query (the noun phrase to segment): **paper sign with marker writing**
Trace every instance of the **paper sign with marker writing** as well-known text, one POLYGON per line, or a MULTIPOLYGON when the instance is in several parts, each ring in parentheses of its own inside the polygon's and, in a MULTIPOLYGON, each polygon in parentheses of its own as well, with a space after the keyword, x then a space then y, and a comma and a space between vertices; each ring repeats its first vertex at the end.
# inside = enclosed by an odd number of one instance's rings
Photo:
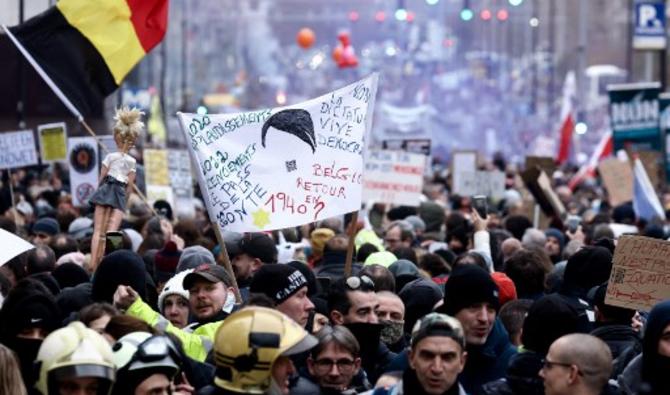
POLYGON ((670 298, 670 262, 668 258, 670 254, 670 242, 641 236, 626 236, 619 237, 613 260, 613 266, 609 280, 605 302, 606 304, 644 311, 649 311, 656 304, 670 298))
POLYGON ((67 156, 66 127, 65 123, 61 122, 62 123, 57 123, 42 125, 38 125, 38 133, 40 141, 40 146, 41 158, 43 163, 51 163, 57 161, 61 161, 65 160, 67 156))
POLYGON ((633 200, 633 172, 630 164, 626 161, 621 161, 616 158, 609 158, 600 162, 598 166, 598 170, 605 186, 608 192, 610 204, 614 207, 633 200))
POLYGON ((362 192, 363 154, 368 133, 371 127, 378 76, 374 74, 369 77, 315 99, 291 106, 235 114, 178 114, 192 155, 201 190, 206 201, 210 217, 222 230, 242 232, 274 230, 303 224, 361 209, 362 192))
POLYGON ((0 133, 0 169, 5 169, 36 165, 38 162, 38 156, 34 136, 31 130, 0 133))
POLYGON ((380 202, 400 205, 419 206, 423 183, 423 174, 425 167, 426 159, 425 155, 396 151, 369 150, 365 162, 363 197, 366 202, 372 200, 376 202, 380 202))

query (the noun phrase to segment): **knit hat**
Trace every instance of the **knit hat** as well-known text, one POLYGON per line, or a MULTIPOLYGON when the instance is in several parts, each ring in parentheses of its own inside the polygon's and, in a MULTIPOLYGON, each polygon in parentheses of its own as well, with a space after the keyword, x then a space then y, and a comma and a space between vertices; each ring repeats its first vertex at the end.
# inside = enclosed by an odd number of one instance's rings
POLYGON ((80 252, 72 252, 65 254, 58 259, 56 263, 56 267, 66 263, 72 263, 82 267, 84 266, 86 260, 86 256, 80 252))
POLYGON ((558 294, 552 294, 543 297, 534 302, 530 308, 524 322, 522 334, 522 343, 525 348, 543 355, 547 353, 551 344, 557 339, 562 336, 570 333, 579 332, 579 320, 577 310, 569 304, 558 294))
POLYGON ((232 281, 227 271, 223 266, 206 264, 203 264, 193 269, 193 271, 185 276, 183 282, 183 289, 189 289, 194 285, 195 281, 201 280, 205 280, 212 283, 223 282, 227 286, 232 286, 232 281))
POLYGON ((501 306, 510 301, 517 299, 517 294, 515 285, 512 279, 508 277, 505 273, 501 272, 495 272, 490 275, 494 281, 499 289, 499 302, 501 306))
POLYGON ((408 283, 420 277, 421 277, 419 270, 416 265, 412 262, 408 260, 404 259, 400 259, 395 262, 388 267, 389 271, 393 274, 396 284, 396 290, 400 290, 408 283))
POLYGON ((73 220, 70 224, 68 228, 68 233, 73 237, 78 240, 93 234, 93 220, 87 217, 80 217, 73 220))
POLYGON ((458 266, 452 271, 445 285, 444 304, 437 310, 448 315, 454 316, 461 310, 477 303, 488 302, 496 311, 499 307, 499 289, 489 273, 480 267, 475 265, 468 264, 458 266))
POLYGON ((417 231, 421 231, 421 232, 425 231, 426 227, 426 225, 424 221, 419 216, 415 215, 411 215, 405 218, 405 220, 411 224, 415 232, 417 231))
POLYGON ((386 251, 382 251, 378 252, 375 252, 369 255, 365 261, 364 265, 378 264, 387 268, 393 263, 397 261, 397 257, 393 253, 386 251))
POLYGON ((69 287, 73 287, 81 283, 85 283, 90 281, 90 278, 87 272, 78 264, 71 262, 67 262, 58 266, 52 273, 53 278, 57 281, 61 289, 69 287))
POLYGON ((161 314, 165 313, 164 312, 164 304, 166 297, 174 294, 182 296, 185 300, 189 301, 189 291, 183 287, 184 278, 194 270, 188 269, 175 275, 166 282, 158 298, 158 308, 161 314))
POLYGON ((0 317, 0 325, 4 340, 7 340, 19 334, 23 329, 30 328, 43 328, 48 331, 55 330, 59 325, 59 311, 53 296, 45 292, 42 287, 36 288, 32 280, 21 280, 24 281, 16 286, 9 294, 3 305, 0 317))
POLYGON ((419 215, 425 224, 425 232, 435 232, 439 231, 444 223, 445 219, 445 211, 443 207, 438 204, 430 201, 421 203, 418 210, 419 215))
POLYGON ((250 293, 262 293, 274 300, 277 305, 282 303, 296 293, 302 288, 308 285, 307 279, 299 270, 291 266, 283 264, 265 264, 256 272, 251 281, 250 288, 250 293))
POLYGON ((132 247, 131 247, 133 252, 137 252, 139 250, 139 246, 143 243, 143 238, 141 234, 134 229, 130 228, 125 228, 120 231, 123 233, 130 239, 132 247))
POLYGON ((410 334, 417 320, 432 311, 435 305, 443 298, 443 294, 439 286, 431 280, 423 278, 419 278, 405 285, 398 293, 398 295, 402 301, 405 307, 405 316, 404 333, 410 334))
POLYGON ((176 243, 173 241, 168 241, 163 248, 156 253, 154 258, 154 262, 156 273, 156 277, 158 281, 166 281, 172 277, 175 273, 175 271, 182 253, 177 247, 176 243))
POLYGON ((568 260, 563 278, 563 291, 568 293, 571 292, 576 292, 578 296, 583 296, 592 288, 609 280, 612 264, 612 255, 609 250, 603 247, 593 246, 588 246, 581 249, 571 256, 568 260))
POLYGON ((50 272, 39 272, 41 273, 36 273, 29 276, 29 278, 36 280, 43 284, 55 298, 60 292, 61 288, 59 284, 50 272))
POLYGON ((312 248, 312 256, 317 258, 323 256, 323 253, 325 245, 331 238, 335 236, 335 232, 333 230, 326 228, 317 228, 311 233, 310 237, 310 241, 312 248))
POLYGON ((46 218, 41 218, 34 223, 31 231, 35 234, 39 232, 47 234, 53 236, 60 232, 60 226, 56 219, 48 217, 44 217, 46 218))
POLYGON ((559 230, 555 228, 549 228, 545 231, 545 235, 548 239, 548 237, 552 237, 557 239, 559 243, 560 251, 562 251, 565 245, 565 237, 563 233, 559 230))
POLYGON ((215 265, 216 261, 213 253, 204 247, 197 245, 196 245, 185 248, 182 252, 179 258, 176 270, 177 273, 189 269, 194 269, 203 264, 215 265))
POLYGON ((100 263, 92 279, 92 300, 99 302, 113 303, 113 296, 117 289, 118 285, 123 285, 130 286, 138 293, 142 300, 146 300, 146 271, 144 262, 138 254, 127 250, 117 250, 104 257, 100 263))
POLYGON ((316 276, 312 270, 304 263, 299 261, 292 261, 285 264, 290 266, 300 271, 305 277, 307 281, 308 291, 308 295, 310 298, 321 291, 319 282, 317 281, 316 276))
POLYGON ((275 263, 277 260, 277 249, 274 241, 265 233, 246 233, 241 239, 238 244, 239 251, 259 260, 264 263, 275 263))
POLYGON ((412 331, 411 342, 412 347, 415 347, 423 338, 434 336, 442 336, 451 338, 460 345, 463 350, 466 345, 464 331, 460 321, 447 315, 438 313, 429 313, 418 321, 415 325, 412 331))

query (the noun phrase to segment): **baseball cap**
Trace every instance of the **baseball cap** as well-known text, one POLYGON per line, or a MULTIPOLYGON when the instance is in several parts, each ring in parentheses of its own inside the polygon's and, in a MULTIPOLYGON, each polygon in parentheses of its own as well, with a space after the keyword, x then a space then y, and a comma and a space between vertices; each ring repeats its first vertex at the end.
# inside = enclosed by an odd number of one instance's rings
POLYGON ((240 240, 238 244, 239 252, 244 253, 252 257, 257 258, 264 263, 275 263, 277 259, 277 249, 274 241, 267 235, 263 233, 246 233, 240 240))
POLYGON ((224 267, 218 265, 202 264, 194 269, 192 273, 189 273, 184 279, 183 284, 184 290, 189 290, 197 280, 203 280, 203 279, 212 283, 222 282, 227 286, 231 286, 232 284, 230 277, 224 267))
POLYGON ((418 342, 427 337, 434 336, 443 336, 452 338, 455 341, 464 349, 465 347, 465 338, 463 329, 461 324, 457 319, 445 314, 437 313, 430 313, 417 321, 412 331, 411 342, 411 346, 414 347, 418 342))

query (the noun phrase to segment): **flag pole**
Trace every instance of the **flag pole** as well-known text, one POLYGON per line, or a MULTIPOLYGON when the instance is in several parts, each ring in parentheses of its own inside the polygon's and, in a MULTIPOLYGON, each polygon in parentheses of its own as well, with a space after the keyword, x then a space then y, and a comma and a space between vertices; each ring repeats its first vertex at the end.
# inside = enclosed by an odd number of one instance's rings
POLYGON ((232 267, 221 231, 217 223, 213 221, 212 225, 213 225, 216 237, 221 248, 220 249, 219 258, 223 263, 224 268, 228 273, 231 279, 237 303, 240 304, 243 302, 239 288, 232 267))
POLYGON ((346 258, 344 272, 345 276, 350 276, 352 272, 353 252, 354 252, 356 229, 358 220, 358 216, 359 210, 353 212, 348 231, 349 235, 348 236, 349 239, 348 242, 346 258))
POLYGON ((76 117, 79 122, 83 122, 83 116, 73 104, 69 100, 60 89, 46 73, 43 69, 30 54, 20 43, 6 25, 2 25, 2 28, 16 47, 28 61, 56 95, 72 114, 76 117))
MULTIPOLYGON (((109 153, 106 147, 100 143, 99 138, 86 122, 83 116, 73 104, 69 100, 43 69, 30 54, 21 44, 11 32, 5 24, 1 26, 10 39, 22 54, 66 107, 91 136, 95 138, 97 142, 102 148, 105 153, 109 153)), ((133 189, 150 209, 155 216, 157 214, 144 195, 139 189, 136 184, 133 184, 133 189)))

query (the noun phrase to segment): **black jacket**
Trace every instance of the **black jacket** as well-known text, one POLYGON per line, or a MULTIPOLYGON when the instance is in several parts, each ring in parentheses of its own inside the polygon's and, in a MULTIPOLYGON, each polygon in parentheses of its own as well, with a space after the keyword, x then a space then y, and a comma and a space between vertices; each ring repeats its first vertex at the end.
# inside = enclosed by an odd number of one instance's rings
POLYGON ((504 378, 485 384, 480 394, 491 395, 544 395, 544 389, 543 380, 539 377, 538 372, 542 368, 543 360, 542 355, 530 351, 516 354, 511 360, 504 378))
POLYGON ((597 328, 590 334, 601 339, 608 345, 612 353, 613 360, 613 367, 612 378, 618 377, 623 371, 626 366, 638 355, 642 352, 642 340, 640 334, 634 331, 630 325, 620 325, 614 324, 612 325, 604 325, 597 328))
MULTIPOLYGON (((333 252, 324 253, 323 257, 318 267, 314 270, 316 277, 327 277, 334 281, 344 277, 344 270, 346 258, 345 254, 333 252)), ((359 263, 352 263, 352 275, 358 274, 362 267, 359 263)))

